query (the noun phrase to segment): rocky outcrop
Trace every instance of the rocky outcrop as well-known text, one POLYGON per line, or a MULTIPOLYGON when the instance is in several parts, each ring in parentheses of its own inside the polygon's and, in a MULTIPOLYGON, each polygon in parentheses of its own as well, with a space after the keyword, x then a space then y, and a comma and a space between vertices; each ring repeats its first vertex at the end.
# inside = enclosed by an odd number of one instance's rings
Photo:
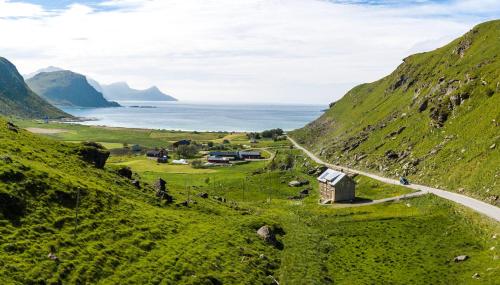
POLYGON ((263 226, 257 230, 257 235, 267 243, 270 244, 274 245, 277 242, 275 234, 269 226, 265 225, 266 226, 263 226))
POLYGON ((103 146, 97 143, 93 142, 85 142, 79 147, 78 152, 79 156, 86 162, 94 164, 95 167, 101 169, 105 166, 107 159, 109 158, 110 152, 106 150, 103 146))
POLYGON ((117 172, 120 176, 130 179, 132 179, 133 172, 132 171, 130 168, 131 167, 124 167, 120 168, 117 172))

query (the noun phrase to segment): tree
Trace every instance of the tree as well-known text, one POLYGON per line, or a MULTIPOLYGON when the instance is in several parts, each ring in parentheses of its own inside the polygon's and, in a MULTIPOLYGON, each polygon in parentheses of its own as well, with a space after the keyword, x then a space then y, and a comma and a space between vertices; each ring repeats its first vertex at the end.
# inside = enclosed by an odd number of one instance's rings
POLYGON ((175 151, 179 158, 192 158, 196 156, 198 152, 198 148, 194 145, 181 145, 175 151))

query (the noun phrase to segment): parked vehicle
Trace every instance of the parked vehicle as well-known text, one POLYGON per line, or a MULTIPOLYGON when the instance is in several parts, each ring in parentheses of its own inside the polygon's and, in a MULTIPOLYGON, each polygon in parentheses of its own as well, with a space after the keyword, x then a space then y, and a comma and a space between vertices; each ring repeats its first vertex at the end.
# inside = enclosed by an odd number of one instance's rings
POLYGON ((399 180, 402 185, 408 185, 410 184, 407 178, 405 177, 400 177, 400 180, 399 180))

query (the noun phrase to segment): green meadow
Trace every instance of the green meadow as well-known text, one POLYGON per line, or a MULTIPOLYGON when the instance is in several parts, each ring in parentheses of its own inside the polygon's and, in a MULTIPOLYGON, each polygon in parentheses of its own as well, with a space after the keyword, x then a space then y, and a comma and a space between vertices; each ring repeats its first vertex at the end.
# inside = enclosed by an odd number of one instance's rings
MULTIPOLYGON (((42 136, 20 130, 16 133, 7 129, 5 121, 0 121, 0 284, 277 284, 329 284, 500 284, 499 244, 496 236, 500 231, 500 225, 459 206, 433 196, 428 196, 369 206, 347 208, 319 205, 316 177, 307 174, 316 164, 286 142, 263 141, 259 147, 272 152, 274 158, 224 167, 194 168, 189 165, 159 164, 140 155, 112 155, 103 170, 81 160, 79 152, 85 132, 92 132, 96 141, 121 144, 125 143, 157 144, 146 131, 75 126, 53 127, 73 129, 78 137, 42 136), (172 204, 159 200, 152 186, 160 177, 167 182, 168 193, 174 198, 172 204), (273 245, 261 240, 255 231, 267 224, 276 232, 277 243, 273 245), (117 175, 117 169, 129 166, 142 187, 138 189, 127 179, 117 175), (289 187, 287 182, 297 179, 310 181, 309 186, 289 187), (311 193, 302 199, 288 199, 307 187, 311 193), (467 261, 453 262, 457 255, 468 255, 467 261), (55 253, 57 260, 48 259, 48 253, 55 253), (198 197, 202 193, 208 193, 208 198, 198 197)), ((357 196, 366 199, 377 199, 409 193, 405 187, 382 184, 367 177, 356 176, 357 196)), ((234 145, 249 144, 242 135, 229 138, 234 145)), ((220 140, 219 134, 194 134, 206 136, 199 140, 220 140)), ((186 138, 193 133, 179 133, 177 138, 186 138)), ((30 127, 29 122, 23 122, 22 127, 30 127)), ((164 137, 173 138, 165 131, 164 137)))

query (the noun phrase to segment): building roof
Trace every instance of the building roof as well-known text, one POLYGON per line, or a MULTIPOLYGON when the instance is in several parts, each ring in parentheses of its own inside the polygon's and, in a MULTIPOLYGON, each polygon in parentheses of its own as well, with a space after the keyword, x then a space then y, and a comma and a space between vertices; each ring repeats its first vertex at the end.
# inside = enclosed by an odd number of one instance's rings
POLYGON ((209 155, 208 160, 217 161, 229 161, 228 159, 224 157, 210 156, 209 155))
POLYGON ((260 152, 256 151, 239 151, 239 155, 242 156, 240 155, 256 156, 260 156, 261 154, 260 152))
POLYGON ((213 151, 215 152, 210 152, 210 155, 213 156, 238 156, 238 152, 224 151, 213 151))
POLYGON ((324 183, 328 183, 333 186, 334 186, 346 176, 348 175, 342 172, 336 171, 332 169, 328 169, 320 175, 317 179, 319 179, 317 180, 324 183))

